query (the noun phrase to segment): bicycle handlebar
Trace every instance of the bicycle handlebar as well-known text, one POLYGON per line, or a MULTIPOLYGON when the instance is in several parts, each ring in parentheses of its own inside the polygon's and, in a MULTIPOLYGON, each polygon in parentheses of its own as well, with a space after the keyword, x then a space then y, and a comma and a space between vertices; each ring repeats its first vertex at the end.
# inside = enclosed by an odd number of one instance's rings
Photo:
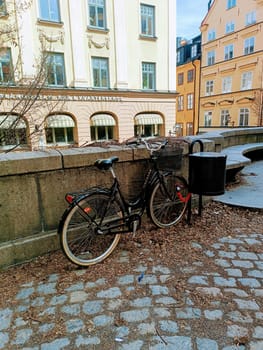
POLYGON ((146 140, 139 137, 135 138, 137 139, 126 140, 126 145, 135 145, 137 146, 141 144, 144 144, 147 149, 150 153, 152 156, 152 153, 157 151, 157 152, 164 148, 168 143, 168 141, 167 139, 157 142, 158 141, 151 143, 146 140))

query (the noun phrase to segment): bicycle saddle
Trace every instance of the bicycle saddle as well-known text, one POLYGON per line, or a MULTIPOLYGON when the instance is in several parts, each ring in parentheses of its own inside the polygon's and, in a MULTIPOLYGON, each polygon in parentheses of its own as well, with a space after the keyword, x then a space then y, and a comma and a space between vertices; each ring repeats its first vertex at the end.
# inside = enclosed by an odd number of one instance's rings
POLYGON ((118 161, 120 159, 116 156, 111 157, 106 159, 99 159, 95 161, 94 166, 96 166, 98 169, 103 170, 107 170, 111 167, 113 163, 118 161))

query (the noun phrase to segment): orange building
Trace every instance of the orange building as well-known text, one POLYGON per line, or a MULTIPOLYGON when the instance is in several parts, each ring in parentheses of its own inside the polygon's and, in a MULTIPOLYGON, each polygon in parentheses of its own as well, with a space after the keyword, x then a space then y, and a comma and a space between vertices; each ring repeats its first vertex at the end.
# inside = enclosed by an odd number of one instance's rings
POLYGON ((176 123, 173 132, 178 136, 184 136, 198 134, 199 114, 198 112, 199 108, 199 98, 200 76, 200 60, 201 40, 201 36, 199 36, 188 42, 184 40, 181 41, 177 50, 177 89, 178 95, 176 99, 177 104, 176 117, 176 123))
POLYGON ((202 50, 200 96, 200 111, 199 130, 203 132, 218 128, 222 129, 230 127, 263 126, 262 105, 263 71, 263 0, 248 0, 244 1, 232 0, 214 0, 208 12, 201 25, 202 39, 202 50))

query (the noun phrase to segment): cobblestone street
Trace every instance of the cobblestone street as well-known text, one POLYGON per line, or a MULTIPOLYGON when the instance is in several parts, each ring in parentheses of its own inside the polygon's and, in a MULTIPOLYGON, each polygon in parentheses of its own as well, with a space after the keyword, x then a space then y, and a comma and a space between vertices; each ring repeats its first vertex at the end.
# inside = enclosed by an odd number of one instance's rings
POLYGON ((184 263, 168 267, 163 265, 161 261, 151 261, 146 265, 141 265, 139 259, 137 265, 129 266, 130 259, 134 252, 120 250, 115 256, 116 261, 125 268, 126 272, 115 279, 114 283, 105 276, 100 276, 93 282, 88 281, 86 270, 72 270, 68 274, 76 274, 76 282, 72 284, 60 278, 59 274, 48 275, 45 281, 28 283, 20 286, 13 300, 9 300, 4 308, 0 308, 0 349, 50 350, 63 349, 125 349, 129 350, 148 349, 157 350, 161 349, 200 350, 263 350, 263 233, 256 233, 248 235, 240 233, 234 237, 222 237, 208 247, 195 242, 191 243, 192 248, 200 254, 201 259, 190 264, 184 263))

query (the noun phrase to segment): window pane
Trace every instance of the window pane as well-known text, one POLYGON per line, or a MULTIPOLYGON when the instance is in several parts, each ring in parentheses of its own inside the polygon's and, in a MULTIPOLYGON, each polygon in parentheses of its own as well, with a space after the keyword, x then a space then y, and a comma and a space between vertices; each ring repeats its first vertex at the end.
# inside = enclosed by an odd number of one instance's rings
POLYGON ((5 83, 14 81, 13 80, 13 72, 11 58, 11 50, 9 49, 4 49, 0 51, 0 82, 5 83))
POLYGON ((106 19, 105 12, 105 5, 104 0, 88 0, 89 12, 89 25, 92 26, 100 28, 106 28, 106 22, 105 17, 106 19))
POLYGON ((48 75, 47 80, 49 85, 55 85, 62 86, 66 85, 65 75, 64 60, 64 54, 50 53, 48 56, 47 65, 48 63, 47 72, 48 75))
POLYGON ((102 58, 92 58, 93 79, 93 86, 96 87, 108 88, 109 86, 109 74, 108 63, 108 59, 102 58))
POLYGON ((154 90, 155 88, 155 64, 153 63, 142 63, 142 80, 143 84, 142 88, 145 89, 154 90))
POLYGON ((155 33, 153 32, 155 31, 154 26, 154 20, 155 22, 154 15, 154 8, 153 6, 141 5, 141 34, 144 35, 150 36, 154 36, 155 33))
POLYGON ((60 21, 60 17, 59 6, 58 0, 39 0, 40 16, 41 19, 49 21, 53 21, 58 22, 60 21))

